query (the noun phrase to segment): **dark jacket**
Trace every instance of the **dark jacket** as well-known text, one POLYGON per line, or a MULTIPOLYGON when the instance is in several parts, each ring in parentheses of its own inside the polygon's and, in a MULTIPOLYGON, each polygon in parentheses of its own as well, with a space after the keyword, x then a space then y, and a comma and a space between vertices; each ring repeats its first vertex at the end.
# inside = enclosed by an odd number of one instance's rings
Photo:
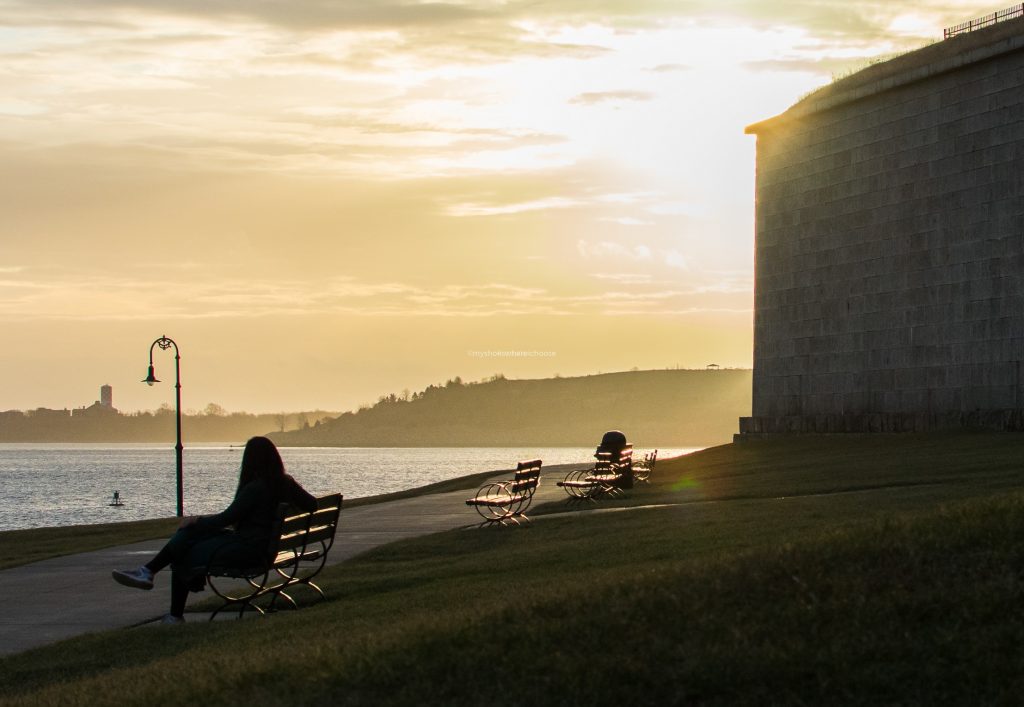
POLYGON ((231 504, 221 513, 201 518, 192 526, 198 531, 211 531, 233 526, 237 536, 255 544, 269 542, 279 503, 285 502, 302 511, 311 512, 317 509, 317 500, 302 488, 292 477, 286 474, 282 479, 277 489, 262 479, 252 481, 239 490, 231 504))

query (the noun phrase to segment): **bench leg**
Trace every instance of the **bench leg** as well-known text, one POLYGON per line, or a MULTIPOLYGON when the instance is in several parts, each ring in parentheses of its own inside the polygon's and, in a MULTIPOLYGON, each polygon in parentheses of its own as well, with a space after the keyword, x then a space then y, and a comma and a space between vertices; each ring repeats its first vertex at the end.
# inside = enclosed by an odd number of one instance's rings
POLYGON ((515 526, 523 526, 522 520, 525 520, 527 524, 531 523, 530 519, 521 513, 510 513, 510 514, 486 519, 475 527, 477 528, 515 526))
POLYGON ((252 576, 242 577, 226 577, 219 575, 206 575, 206 582, 212 592, 223 600, 223 604, 211 614, 209 621, 213 621, 220 612, 230 607, 239 606, 239 618, 243 617, 245 611, 250 608, 263 615, 265 611, 253 602, 270 591, 268 585, 270 574, 269 570, 261 575, 255 575, 261 580, 257 581, 252 576), (249 586, 250 591, 241 595, 236 592, 228 593, 217 587, 215 579, 242 580, 249 586))
POLYGON ((300 582, 310 588, 314 590, 319 594, 321 598, 326 599, 326 597, 324 593, 320 587, 314 583, 310 581, 300 582))
POLYGON ((266 612, 272 612, 277 611, 276 604, 277 600, 281 598, 290 605, 293 610, 298 608, 297 604, 291 596, 284 592, 282 588, 271 592, 273 596, 266 612))
POLYGON ((301 585, 308 587, 317 593, 321 599, 326 599, 324 592, 318 585, 306 579, 294 579, 270 590, 273 595, 268 611, 276 611, 275 604, 278 598, 282 598, 294 609, 298 608, 297 602, 284 590, 301 585))
POLYGON ((220 612, 236 604, 240 604, 238 619, 243 618, 244 612, 248 609, 252 609, 261 615, 265 615, 265 611, 252 602, 256 596, 245 599, 235 599, 225 601, 222 605, 212 612, 209 621, 213 621, 220 612))

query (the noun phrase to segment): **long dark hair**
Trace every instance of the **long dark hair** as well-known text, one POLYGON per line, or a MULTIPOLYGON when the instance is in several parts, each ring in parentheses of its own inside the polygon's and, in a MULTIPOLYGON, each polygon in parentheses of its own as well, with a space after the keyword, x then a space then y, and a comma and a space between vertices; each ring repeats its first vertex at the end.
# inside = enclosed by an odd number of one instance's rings
POLYGON ((260 436, 250 438, 244 449, 240 470, 238 491, 253 481, 260 480, 264 481, 273 492, 277 492, 285 475, 284 464, 276 447, 270 439, 260 436))

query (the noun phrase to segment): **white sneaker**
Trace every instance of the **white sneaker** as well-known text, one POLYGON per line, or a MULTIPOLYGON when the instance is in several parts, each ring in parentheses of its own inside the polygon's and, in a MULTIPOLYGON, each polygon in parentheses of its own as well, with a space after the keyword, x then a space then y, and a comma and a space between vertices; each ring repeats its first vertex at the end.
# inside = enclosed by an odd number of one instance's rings
POLYGON ((159 623, 168 625, 181 624, 185 623, 185 618, 172 615, 173 614, 165 614, 159 623))
POLYGON ((134 570, 116 570, 111 573, 114 580, 123 585, 144 590, 150 590, 154 587, 153 580, 153 574, 149 569, 144 566, 134 570))

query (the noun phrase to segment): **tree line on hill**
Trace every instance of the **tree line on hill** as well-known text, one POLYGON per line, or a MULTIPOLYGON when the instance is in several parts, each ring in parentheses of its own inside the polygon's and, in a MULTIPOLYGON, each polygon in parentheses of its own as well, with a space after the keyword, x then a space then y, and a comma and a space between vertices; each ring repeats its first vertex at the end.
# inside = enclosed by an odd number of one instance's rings
POLYGON ((463 383, 458 377, 441 386, 432 385, 420 392, 384 395, 377 403, 303 429, 270 434, 279 445, 293 446, 594 446, 605 430, 620 429, 638 446, 703 446, 728 442, 738 427, 738 417, 750 415, 752 371, 740 369, 635 371, 568 378, 510 380, 500 375, 475 383, 463 383))
MULTIPOLYGON (((175 440, 175 409, 165 404, 158 410, 122 414, 112 409, 103 410, 97 407, 77 410, 54 410, 42 408, 26 411, 15 410, 0 412, 0 442, 165 442, 175 440)), ((230 413, 212 402, 202 412, 189 412, 182 415, 182 439, 193 442, 242 442, 250 437, 275 431, 298 430, 320 424, 324 420, 334 418, 339 413, 319 410, 294 413, 256 414, 241 412, 230 413)))

